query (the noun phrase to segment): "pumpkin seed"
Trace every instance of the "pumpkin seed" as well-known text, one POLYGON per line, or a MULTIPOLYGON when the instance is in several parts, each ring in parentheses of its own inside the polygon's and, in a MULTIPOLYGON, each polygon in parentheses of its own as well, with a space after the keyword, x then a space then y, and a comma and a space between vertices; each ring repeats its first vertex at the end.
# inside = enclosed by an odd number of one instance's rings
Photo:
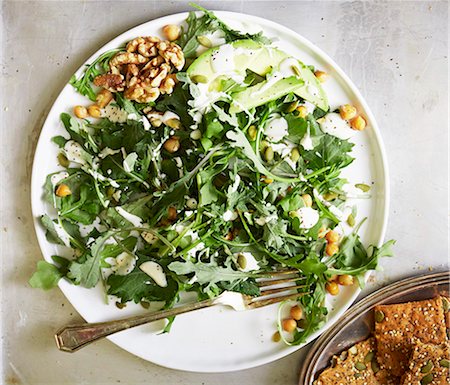
POLYGON ((338 194, 337 194, 333 192, 328 192, 324 194, 323 197, 326 201, 331 201, 337 198, 338 194))
POLYGON ((426 364, 420 369, 421 373, 426 374, 430 372, 433 368, 434 366, 431 360, 428 360, 426 364))
POLYGON ((207 77, 203 75, 193 75, 191 78, 191 80, 195 83, 207 83, 208 81, 207 77))
POLYGON ((360 371, 362 371, 367 369, 367 367, 364 363, 360 362, 358 362, 355 364, 355 368, 360 371))
POLYGON ((360 378, 364 376, 360 373, 355 373, 354 376, 356 378, 360 378))
POLYGON ((442 297, 443 307, 444 311, 447 312, 450 310, 450 303, 448 299, 444 297, 442 297))
POLYGON ((289 112, 293 112, 297 107, 298 105, 298 101, 299 100, 295 101, 289 104, 289 105, 286 110, 286 112, 291 113, 289 112))
POLYGON ((355 184, 355 187, 358 188, 364 192, 366 192, 370 191, 371 187, 369 185, 365 184, 355 184))
POLYGON ((126 307, 126 303, 118 302, 115 303, 117 308, 122 309, 126 307))
POLYGON ((240 267, 240 268, 244 270, 247 266, 247 261, 246 257, 242 254, 239 254, 237 258, 237 262, 240 267))
POLYGON ((427 385, 429 384, 433 381, 433 377, 432 373, 430 373, 428 374, 421 379, 420 384, 423 385, 427 385))
POLYGON ((143 308, 148 309, 150 307, 150 303, 145 301, 141 301, 140 304, 143 308))
POLYGON ((174 129, 180 129, 181 127, 181 123, 179 119, 173 118, 171 119, 169 119, 165 122, 166 126, 167 126, 174 129))
POLYGON ((352 346, 349 350, 348 348, 348 352, 352 354, 352 355, 356 355, 358 352, 358 348, 357 350, 356 346, 352 346))
POLYGON ((441 359, 439 362, 439 364, 441 367, 450 368, 450 360, 446 359, 441 359))
POLYGON ((212 43, 210 39, 207 37, 203 35, 199 36, 197 36, 197 40, 201 45, 205 47, 210 48, 212 47, 212 43))
POLYGON ((367 363, 372 361, 374 357, 374 352, 370 351, 372 352, 367 353, 365 357, 364 358, 364 362, 367 363))
POLYGON ((294 65, 292 65, 291 68, 296 75, 297 76, 299 76, 300 78, 301 74, 301 73, 298 67, 294 65))
POLYGON ((108 198, 112 197, 115 192, 115 189, 113 187, 109 186, 106 191, 106 194, 108 198))
POLYGON ((347 359, 348 355, 348 353, 349 352, 346 351, 342 352, 339 358, 343 361, 347 359))
POLYGON ((264 156, 266 161, 269 162, 273 161, 274 157, 274 152, 272 148, 273 147, 268 146, 265 150, 264 152, 264 156))
POLYGON ((351 214, 350 214, 347 219, 347 222, 349 226, 353 227, 355 224, 355 219, 353 215, 351 214))
POLYGON ((254 141, 256 138, 257 134, 257 130, 255 126, 253 125, 251 125, 248 130, 248 135, 251 141, 254 141))
POLYGON ((373 373, 377 374, 376 373, 380 370, 380 367, 377 361, 376 360, 372 360, 371 362, 371 366, 373 373))
POLYGON ((281 340, 281 336, 279 332, 278 331, 274 333, 272 337, 272 341, 275 342, 279 342, 281 340))
POLYGON ((376 310, 375 313, 374 318, 375 316, 375 320, 377 323, 381 323, 384 320, 385 316, 383 312, 384 311, 378 310, 376 310))
POLYGON ((300 154, 298 148, 293 148, 291 151, 290 157, 293 162, 297 162, 299 160, 300 156, 300 154))
POLYGON ((63 153, 59 153, 57 157, 58 163, 63 167, 69 167, 70 163, 70 162, 67 158, 63 153))
POLYGON ((307 321, 305 319, 301 319, 297 321, 297 326, 302 329, 306 329, 307 327, 307 321))

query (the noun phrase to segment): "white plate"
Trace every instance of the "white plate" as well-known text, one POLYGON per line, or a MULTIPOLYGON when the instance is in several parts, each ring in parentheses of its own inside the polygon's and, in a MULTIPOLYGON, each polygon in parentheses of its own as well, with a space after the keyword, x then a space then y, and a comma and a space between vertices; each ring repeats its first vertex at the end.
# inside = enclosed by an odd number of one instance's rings
MULTIPOLYGON (((159 335, 155 333, 160 325, 146 325, 111 336, 110 340, 124 349, 144 359, 166 367, 197 372, 222 372, 246 369, 274 361, 298 350, 300 346, 288 347, 281 343, 272 343, 271 337, 276 329, 277 306, 239 313, 227 308, 216 307, 178 316, 169 334, 159 335)), ((384 237, 387 219, 389 189, 385 154, 376 122, 366 103, 351 81, 331 59, 311 43, 296 33, 278 24, 258 17, 228 12, 215 12, 218 16, 234 27, 261 29, 267 37, 277 37, 276 45, 308 64, 312 64, 331 75, 324 87, 329 97, 332 109, 344 103, 354 104, 367 119, 368 127, 364 132, 358 133, 353 140, 356 144, 352 155, 357 159, 344 173, 350 182, 372 184, 371 198, 357 201, 358 218, 369 217, 361 231, 361 237, 365 245, 380 244, 384 237)), ((51 263, 51 255, 65 252, 52 244, 48 243, 38 218, 44 213, 53 211, 42 201, 42 188, 46 175, 59 169, 56 161, 57 147, 51 142, 51 138, 64 132, 58 116, 63 112, 70 112, 75 104, 88 105, 88 100, 77 94, 71 86, 67 85, 56 100, 43 127, 35 154, 32 179, 32 208, 38 240, 45 259, 51 263)), ((105 321, 144 311, 138 306, 128 306, 120 311, 113 303, 105 304, 101 287, 88 290, 70 284, 62 279, 59 286, 68 299, 82 316, 89 322, 105 321)), ((167 24, 180 24, 187 18, 187 12, 154 20, 127 31, 104 46, 85 63, 90 63, 102 52, 120 46, 137 36, 160 35, 162 27, 167 24)), ((349 307, 360 292, 359 288, 351 287, 344 290, 330 305, 330 312, 328 324, 309 339, 315 338, 326 329, 349 307)))

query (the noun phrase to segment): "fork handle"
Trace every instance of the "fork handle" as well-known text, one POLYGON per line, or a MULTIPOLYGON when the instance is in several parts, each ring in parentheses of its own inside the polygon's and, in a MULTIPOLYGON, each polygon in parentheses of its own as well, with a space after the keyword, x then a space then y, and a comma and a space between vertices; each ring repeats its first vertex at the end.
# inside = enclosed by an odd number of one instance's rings
POLYGON ((123 319, 97 323, 88 323, 76 325, 69 325, 59 330, 55 335, 56 344, 59 350, 67 352, 74 352, 97 340, 115 333, 121 331, 148 323, 178 315, 195 310, 211 306, 217 303, 212 298, 202 301, 166 310, 159 311, 123 319))

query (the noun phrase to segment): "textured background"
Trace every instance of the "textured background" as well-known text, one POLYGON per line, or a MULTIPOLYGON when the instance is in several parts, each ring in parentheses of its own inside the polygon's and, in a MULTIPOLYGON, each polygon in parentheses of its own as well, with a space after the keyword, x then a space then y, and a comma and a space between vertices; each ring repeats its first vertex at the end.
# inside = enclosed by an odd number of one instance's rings
MULTIPOLYGON (((69 77, 92 53, 115 36, 136 25, 155 18, 190 9, 185 1, 89 1, 70 2, 66 1, 2 1, 1 89, 0 112, 2 118, 0 159, 1 181, 0 212, 1 216, 2 318, 2 383, 39 385, 88 384, 195 384, 202 385, 225 384, 295 385, 306 349, 271 364, 245 371, 225 374, 198 374, 169 370, 138 359, 107 341, 102 341, 74 355, 59 353, 54 346, 53 333, 59 326, 81 319, 57 289, 47 293, 28 288, 27 282, 40 255, 32 224, 29 193, 31 166, 35 145, 48 110, 69 77)), ((207 8, 242 12, 264 17, 289 27, 310 40, 334 58, 360 89, 378 120, 389 158, 392 191, 389 223, 387 237, 397 239, 397 257, 383 262, 384 269, 366 289, 366 293, 398 278, 448 266, 448 1, 331 2, 279 1, 208 1, 199 3, 207 8)))

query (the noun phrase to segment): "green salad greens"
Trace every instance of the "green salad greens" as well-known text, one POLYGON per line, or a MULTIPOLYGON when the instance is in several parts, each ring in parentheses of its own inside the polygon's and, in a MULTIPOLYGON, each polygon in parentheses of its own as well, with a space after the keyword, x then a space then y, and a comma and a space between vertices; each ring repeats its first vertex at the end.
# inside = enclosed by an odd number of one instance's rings
MULTIPOLYGON (((325 91, 310 67, 277 48, 262 34, 245 34, 231 29, 211 12, 201 9, 202 14, 191 12, 176 41, 184 56, 185 64, 181 70, 170 69, 174 86, 171 92, 162 89, 152 101, 130 91, 131 83, 112 90, 114 99, 102 109, 102 117, 76 116, 63 112, 60 118, 66 132, 52 139, 60 149, 58 160, 61 170, 47 176, 44 187, 44 196, 50 210, 40 218, 49 241, 73 249, 73 257, 53 256, 54 264, 40 261, 30 283, 33 287, 52 288, 62 279, 87 288, 102 284, 108 296, 115 296, 120 307, 130 301, 147 306, 150 301, 164 301, 166 309, 176 304, 181 292, 196 292, 199 299, 214 297, 227 290, 258 297, 257 273, 283 268, 297 269, 306 278, 307 288, 299 290, 304 319, 294 333, 290 343, 301 344, 326 321, 326 285, 338 275, 352 275, 358 283, 367 271, 377 269, 380 256, 391 256, 391 240, 381 247, 364 247, 357 233, 363 218, 357 218, 356 200, 369 197, 368 186, 357 188, 341 177, 341 171, 354 161, 348 133, 359 135, 336 111, 330 111, 325 91)), ((69 82, 77 91, 93 101, 98 100, 98 77, 111 71, 103 80, 121 82, 140 65, 130 61, 113 67, 112 62, 125 48, 105 52, 80 75, 69 82)), ((176 45, 167 42, 157 48, 169 67, 173 56, 164 56, 164 47, 176 45)), ((144 56, 134 52, 132 58, 150 64, 144 56)), ((160 44, 145 38, 145 44, 160 44)), ((103 87, 111 90, 112 82, 103 87)))

